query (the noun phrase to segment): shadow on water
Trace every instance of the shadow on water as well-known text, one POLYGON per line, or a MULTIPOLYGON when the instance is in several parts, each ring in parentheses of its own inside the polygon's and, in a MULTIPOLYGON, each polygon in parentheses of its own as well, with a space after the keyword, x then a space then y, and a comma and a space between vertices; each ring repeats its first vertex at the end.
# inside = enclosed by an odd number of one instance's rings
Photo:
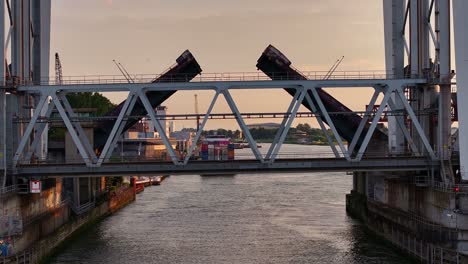
POLYGON ((402 252, 389 242, 385 242, 382 238, 376 235, 362 225, 359 224, 350 226, 351 239, 350 254, 354 263, 391 263, 412 264, 419 263, 414 258, 404 255, 402 252), (382 262, 383 258, 386 262, 382 262))

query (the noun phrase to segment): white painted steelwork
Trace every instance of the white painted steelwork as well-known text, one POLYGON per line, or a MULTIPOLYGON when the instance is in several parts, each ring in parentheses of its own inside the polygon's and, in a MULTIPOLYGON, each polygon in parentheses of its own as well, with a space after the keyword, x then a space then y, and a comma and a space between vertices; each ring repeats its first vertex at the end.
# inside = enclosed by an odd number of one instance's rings
POLYGON ((468 102, 468 26, 468 18, 467 14, 468 6, 468 1, 464 0, 453 0, 453 16, 454 30, 455 52, 457 75, 457 86, 458 84, 457 94, 459 118, 459 129, 460 159, 461 172, 463 180, 468 180, 468 102))
MULTIPOLYGON (((6 71, 5 67, 5 63, 0 63, 0 190, 4 188, 6 184, 7 172, 7 164, 6 159, 7 157, 6 152, 6 90, 4 89, 5 83, 6 71)), ((5 1, 0 0, 0 62, 5 62, 5 45, 4 47, 5 39, 5 1)))
MULTIPOLYGON (((397 75, 403 76, 402 69, 404 65, 403 49, 404 37, 401 29, 404 27, 403 22, 404 18, 403 15, 405 6, 404 1, 398 0, 383 0, 384 24, 385 56, 386 71, 390 72, 392 76, 397 75)), ((398 123, 403 121, 403 117, 393 116, 388 116, 388 142, 390 152, 396 154, 403 154, 405 150, 405 144, 404 137, 399 128, 398 123)), ((404 108, 398 101, 391 109, 394 111, 398 111, 404 108)), ((393 94, 391 98, 395 98, 393 94)))
MULTIPOLYGON (((344 157, 349 161, 360 161, 371 138, 379 117, 388 105, 393 113, 401 113, 410 117, 412 124, 409 130, 404 117, 389 117, 389 142, 391 152, 395 154, 404 153, 408 145, 414 155, 426 154, 432 158, 448 159, 450 155, 449 133, 450 129, 450 99, 449 84, 451 84, 450 51, 450 0, 433 0, 429 6, 429 0, 383 0, 386 55, 386 71, 352 72, 335 72, 326 81, 327 72, 304 72, 305 77, 313 81, 292 80, 286 76, 285 80, 272 82, 269 77, 261 73, 219 73, 198 75, 191 84, 171 83, 149 84, 156 75, 139 75, 131 76, 137 84, 130 87, 126 85, 127 80, 117 76, 93 76, 63 77, 66 85, 50 87, 56 81, 49 77, 50 45, 50 22, 51 0, 12 0, 13 21, 11 45, 12 76, 16 77, 15 84, 29 85, 20 87, 16 90, 27 92, 25 96, 19 95, 14 103, 18 108, 19 119, 32 120, 28 126, 18 128, 22 138, 14 162, 31 159, 34 154, 39 158, 47 156, 47 126, 40 122, 42 117, 50 117, 52 110, 57 108, 67 128, 74 131, 71 135, 87 165, 91 167, 100 166, 108 160, 126 122, 125 117, 129 115, 137 100, 141 100, 153 121, 157 118, 144 93, 148 91, 200 90, 212 90, 217 92, 212 104, 216 103, 218 96, 223 95, 247 138, 257 159, 262 162, 273 163, 302 102, 306 99, 315 113, 319 108, 332 129, 333 137, 325 133, 336 157, 344 157), (284 117, 274 143, 265 157, 261 156, 230 93, 230 89, 272 89, 292 88, 298 91, 289 107, 290 114, 284 117), (82 92, 125 91, 130 93, 125 109, 119 117, 101 154, 98 158, 82 132, 81 124, 74 117, 73 111, 64 94, 77 91, 82 92), (354 138, 347 149, 330 118, 315 90, 324 87, 373 87, 375 92, 354 138), (422 111, 433 103, 430 98, 434 92, 429 91, 434 84, 442 84, 439 99, 438 131, 435 130, 438 143, 433 143, 428 129, 430 120, 416 115, 422 108, 416 104, 423 104, 422 111), (420 84, 421 89, 409 99, 418 101, 409 103, 402 89, 420 84), (429 65, 429 38, 433 39, 435 51, 434 66, 429 65), (370 117, 372 108, 376 105, 379 93, 384 95, 376 114, 370 117), (356 150, 359 138, 367 125, 369 129, 362 145, 356 150), (409 75, 405 75, 405 49, 408 56, 409 75), (25 105, 34 107, 33 117, 25 110, 25 105), (435 31, 430 20, 433 10, 435 23, 435 31), (408 22, 410 30, 406 40, 405 32, 408 22), (408 78, 424 78, 424 80, 402 80, 408 78), (312 91, 313 99, 308 95, 303 91, 312 91), (433 150, 431 144, 437 147, 437 151, 433 150), (339 150, 333 145, 338 142, 339 150)), ((466 10, 467 1, 453 0, 455 10, 458 14, 455 36, 457 43, 457 68, 459 72, 459 85, 466 83, 466 66, 466 23, 461 10, 466 10)), ((183 165, 190 161, 187 157, 182 161, 177 159, 167 138, 162 139, 169 151, 174 164, 183 165)), ((460 128, 463 132, 463 105, 467 98, 459 95, 460 128)), ((467 137, 461 144, 461 152, 468 166, 468 158, 463 155, 468 149, 467 137)), ((153 122, 160 135, 166 135, 158 123, 153 122)), ((325 124, 318 118, 322 130, 326 131, 325 124)), ((173 78, 179 80, 184 75, 178 75, 173 78)), ((3 75, 5 70, 1 64, 0 69, 3 75)), ((4 41, 4 31, 0 37, 4 41)), ((0 104, 4 95, 0 94, 0 104)), ((204 121, 210 116, 207 112, 204 121)), ((1 132, 6 128, 3 123, 1 132)))
MULTIPOLYGON (((191 82, 230 81, 270 81, 272 78, 259 71, 255 72, 208 72, 194 77, 190 74, 181 73, 172 75, 164 74, 135 74, 124 77, 121 75, 94 75, 72 76, 56 76, 48 78, 44 78, 38 85, 56 85, 60 84, 65 85, 100 84, 120 84, 129 83, 129 77, 131 77, 131 83, 150 83, 157 79, 163 79, 164 83, 179 82, 184 79, 191 82)), ((397 79, 391 71, 379 70, 364 70, 362 71, 335 71, 330 75, 325 71, 306 71, 301 73, 307 80, 362 80, 397 79)), ((15 82, 19 85, 35 85, 32 81, 19 79, 15 82)), ((281 73, 277 75, 282 76, 280 80, 297 80, 297 76, 285 76, 281 73)), ((276 73, 271 73, 273 77, 276 73)))
MULTIPOLYGON (((125 125, 126 119, 133 109, 136 100, 141 100, 156 129, 160 133, 162 140, 168 151, 172 160, 175 165, 187 165, 194 148, 219 95, 224 96, 242 131, 246 137, 257 160, 263 163, 274 163, 280 149, 302 103, 306 99, 311 105, 315 113, 319 108, 333 133, 333 138, 328 137, 329 143, 337 158, 343 156, 350 162, 359 162, 362 158, 386 106, 394 93, 403 103, 404 109, 410 116, 425 147, 425 153, 416 152, 412 155, 428 155, 433 161, 437 158, 414 113, 404 95, 402 88, 428 82, 421 79, 401 79, 399 80, 330 80, 274 81, 225 82, 165 83, 132 84, 84 85, 25 86, 18 87, 18 91, 23 91, 40 96, 41 99, 27 127, 14 157, 14 164, 29 162, 30 152, 23 154, 27 146, 29 137, 36 127, 36 133, 42 133, 45 122, 38 122, 41 111, 44 107, 48 109, 45 118, 50 118, 51 109, 56 107, 72 138, 83 160, 88 167, 99 167, 108 160, 125 125), (205 116, 200 129, 196 136, 187 156, 184 160, 179 160, 169 140, 164 132, 146 95, 150 91, 180 91, 182 90, 213 90, 215 95, 205 116), (231 95, 229 90, 242 89, 284 89, 285 87, 296 89, 296 93, 288 108, 289 115, 285 117, 270 149, 265 157, 261 155, 256 143, 245 123, 244 119, 231 95), (95 156, 94 152, 82 130, 80 124, 66 98, 66 93, 73 92, 83 92, 88 90, 98 92, 106 92, 125 91, 129 94, 103 149, 99 158, 95 156), (316 90, 325 87, 340 87, 350 89, 354 87, 373 87, 375 91, 368 108, 351 143, 351 148, 347 149, 321 99, 316 90), (372 121, 363 142, 358 151, 353 151, 358 139, 361 135, 372 114, 372 121), (384 97, 376 113, 372 112, 380 93, 383 93, 384 97), (316 103, 315 105, 307 92, 311 91, 316 103), (52 102, 46 107, 48 97, 52 97, 52 102), (338 142, 340 152, 334 146, 334 141, 338 142)), ((409 134, 405 125, 399 127, 405 135, 409 134)), ((35 139, 29 148, 34 150, 37 143, 35 139)), ((321 126, 326 132, 323 122, 321 126)))
MULTIPOLYGON (((438 23, 439 29, 437 33, 439 45, 439 59, 440 63, 439 68, 440 88, 439 95, 438 140, 439 152, 444 160, 449 160, 451 153, 450 149, 451 145, 450 141, 451 135, 451 113, 450 109, 451 103, 451 64, 451 33, 450 18, 451 20, 450 0, 439 0, 435 2, 436 7, 436 11, 439 15, 438 23)), ((463 101, 458 102, 463 104, 463 101)))
POLYGON ((437 161, 432 161, 422 157, 383 157, 371 158, 367 157, 359 162, 350 162, 343 158, 315 158, 293 159, 278 159, 273 163, 262 163, 256 160, 212 161, 192 161, 186 166, 175 165, 171 162, 146 161, 121 163, 106 163, 99 167, 88 167, 81 164, 59 164, 43 165, 39 164, 23 165, 16 168, 17 174, 23 177, 45 178, 56 177, 60 178, 75 177, 92 177, 115 176, 129 175, 130 176, 143 176, 159 174, 182 175, 211 174, 215 175, 224 174, 236 174, 279 173, 284 176, 288 173, 309 172, 308 176, 318 175, 310 172, 335 172, 358 171, 376 171, 380 172, 387 171, 395 172, 400 171, 415 171, 426 170, 429 168, 437 169, 441 164, 437 161))

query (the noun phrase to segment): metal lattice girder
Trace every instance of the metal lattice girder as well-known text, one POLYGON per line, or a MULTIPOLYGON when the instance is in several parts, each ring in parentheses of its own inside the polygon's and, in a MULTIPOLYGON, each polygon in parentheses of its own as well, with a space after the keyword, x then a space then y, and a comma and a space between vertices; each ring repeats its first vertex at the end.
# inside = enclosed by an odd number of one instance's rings
POLYGON ((315 87, 311 89, 311 91, 320 109, 324 116, 324 117, 333 133, 334 136, 336 141, 337 141, 340 148, 345 158, 350 162, 351 158, 344 145, 344 143, 336 128, 321 99, 316 90, 316 89, 321 87, 315 87))
POLYGON ((284 117, 276 134, 265 157, 265 159, 270 159, 272 153, 275 148, 285 126, 288 120, 291 116, 290 114, 293 109, 296 102, 297 102, 298 98, 301 93, 301 91, 296 91, 296 92, 289 106, 288 107, 286 114, 284 117))
POLYGON ((110 157, 112 153, 115 148, 117 141, 119 138, 126 123, 126 121, 123 121, 124 117, 130 115, 137 100, 136 94, 132 90, 129 94, 119 114, 117 119, 111 132, 101 153, 96 165, 98 167, 106 160, 110 157))
MULTIPOLYGON (((132 109, 139 96, 144 104, 145 100, 144 91, 209 90, 215 91, 224 95, 229 105, 249 143, 256 158, 264 164, 264 159, 257 147, 229 91, 233 89, 276 89, 306 87, 319 87, 324 88, 328 87, 343 88, 384 86, 399 87, 423 84, 427 80, 417 79, 394 79, 392 80, 318 80, 312 81, 298 80, 276 81, 244 81, 234 82, 222 81, 218 82, 180 83, 119 84, 99 85, 67 85, 45 86, 19 86, 17 90, 40 95, 40 99, 34 114, 26 128, 14 158, 14 166, 17 164, 35 128, 37 129, 36 134, 44 130, 43 123, 37 121, 41 113, 38 109, 43 109, 50 96, 53 100, 49 105, 48 112, 52 111, 54 104, 59 111, 60 115, 68 129, 72 138, 87 166, 98 167, 109 158, 116 143, 123 130, 122 126, 115 126, 112 139, 108 138, 106 142, 108 146, 106 151, 102 153, 98 160, 93 159, 93 152, 83 133, 75 131, 81 129, 77 118, 70 119, 74 114, 66 99, 65 93, 74 92, 84 92, 88 91, 99 92, 126 91, 135 94, 134 99, 128 102, 128 109, 132 109)), ((173 161, 179 165, 187 164, 187 156, 183 162, 179 161, 167 137, 155 117, 154 110, 146 105, 144 109, 150 109, 149 114, 170 154, 173 161)), ((296 106, 293 102, 287 114, 289 118, 283 120, 284 127, 276 137, 275 144, 269 152, 267 157, 271 158, 273 153, 279 151, 281 147, 279 143, 280 137, 285 135, 285 126, 296 117, 290 113, 296 106)), ((303 99, 308 100, 313 112, 323 111, 325 119, 330 119, 329 115, 324 109, 323 103, 317 98, 317 105, 311 104, 312 98, 306 93, 303 99)), ((351 160, 350 153, 346 149, 342 140, 331 124, 330 128, 345 158, 351 160)), ((336 156, 340 155, 334 144, 334 139, 328 133, 323 122, 318 118, 319 123, 326 136, 336 156)), ((33 152, 37 146, 38 142, 33 140, 31 144, 33 152)), ((308 88, 316 98, 316 88, 308 88)), ((122 117, 119 123, 123 124, 127 121, 122 117)), ((29 151, 25 156, 30 159, 29 151)), ((132 110, 128 110, 126 116, 130 114, 132 110)))
MULTIPOLYGON (((401 118, 396 117, 395 119, 397 123, 397 124, 402 131, 404 135, 404 136, 411 148, 414 154, 419 153, 419 151, 416 145, 413 140, 409 131, 404 122, 401 118)), ((390 98, 388 102, 389 105, 391 109, 397 109, 395 102, 394 102, 393 98, 390 98)))
POLYGON ((374 88, 375 89, 374 93, 366 110, 366 113, 361 121, 355 134, 348 148, 348 153, 352 154, 359 139, 366 125, 371 114, 377 99, 380 93, 381 92, 374 88))
MULTIPOLYGON (((119 138, 122 137, 123 137, 122 134, 124 129, 127 124, 127 120, 124 119, 121 124, 111 145, 111 147, 107 153, 105 157, 105 161, 106 161, 110 158, 119 138)), ((136 103, 138 99, 138 98, 135 93, 132 99, 125 115, 126 116, 130 116, 136 103)))
POLYGON ((303 88, 298 91, 300 93, 299 97, 294 103, 293 111, 287 121, 283 129, 280 137, 277 143, 276 142, 276 147, 273 151, 270 161, 271 163, 274 162, 281 147, 294 120, 298 111, 300 106, 301 106, 305 96, 308 91, 308 90, 303 88))
POLYGON ((29 140, 29 138, 33 130, 40 115, 43 108, 47 101, 48 96, 47 96, 43 94, 41 96, 35 111, 31 119, 31 120, 25 130, 18 147, 14 157, 13 158, 13 165, 16 166, 29 140))
POLYGON ((262 163, 264 163, 264 159, 261 154, 257 147, 256 141, 253 138, 240 113, 228 89, 222 89, 222 92, 232 112, 236 115, 236 119, 243 133, 246 137, 248 141, 250 147, 257 160, 258 160, 262 163))
POLYGON ((402 87, 398 87, 395 89, 400 98, 404 105, 404 106, 408 113, 416 130, 422 141, 431 158, 434 160, 438 159, 437 158, 421 126, 413 110, 409 104, 402 90, 402 87))
POLYGON ((384 96, 372 121, 361 146, 358 151, 355 158, 354 157, 353 161, 360 161, 362 158, 371 138, 384 111, 389 99, 390 99, 392 88, 386 87, 388 88, 382 88, 388 92, 384 93, 384 96))
MULTIPOLYGON (((44 120, 44 122, 39 123, 38 127, 35 132, 33 141, 31 145, 30 151, 26 154, 25 159, 27 161, 29 161, 32 157, 33 153, 36 152, 40 142, 40 138, 42 134, 47 126, 47 121, 44 120)), ((50 101, 46 112, 44 118, 46 119, 50 117, 52 113, 55 106, 53 102, 54 101, 50 101)), ((36 109, 36 111, 43 111, 40 109, 36 109)))
POLYGON ((180 163, 178 158, 171 144, 170 143, 169 139, 158 120, 156 119, 155 112, 148 99, 146 95, 143 91, 139 90, 138 95, 146 110, 156 130, 159 134, 163 143, 164 143, 174 164, 182 164, 184 163, 180 163))
MULTIPOLYGON (((316 119, 322 131, 325 135, 330 146, 336 158, 340 158, 341 156, 337 149, 333 140, 329 134, 322 119, 321 119, 319 115, 316 115, 316 119)), ((313 102, 312 98, 310 97, 309 93, 306 93, 305 98, 309 104, 312 109, 313 113, 316 114, 318 113, 317 107, 313 102)))
POLYGON ((57 95, 61 102, 62 102, 63 106, 71 120, 70 120, 73 126, 85 149, 93 162, 94 164, 97 160, 97 157, 82 127, 81 126, 80 122, 75 119, 79 116, 77 116, 73 110, 73 109, 68 101, 65 94, 61 92, 57 94, 57 95))
POLYGON ((194 139, 184 160, 184 164, 185 166, 188 162, 192 154, 201 135, 209 117, 216 103, 219 96, 219 92, 217 90, 208 109, 198 130, 194 139))
MULTIPOLYGON (((87 152, 85 147, 81 141, 81 139, 74 127, 67 114, 60 101, 59 97, 54 93, 51 96, 58 111, 67 128, 69 133, 85 163, 88 167, 93 167, 93 160, 89 157, 88 152, 87 152)), ((88 143, 89 145, 89 140, 88 143)))
POLYGON ((302 86, 306 87, 339 88, 373 87, 377 85, 400 86, 409 86, 417 84, 427 84, 427 79, 391 79, 383 80, 367 79, 355 80, 351 79, 347 80, 335 80, 294 80, 272 81, 235 81, 237 82, 227 81, 193 82, 185 83, 140 83, 130 84, 126 83, 104 84, 78 84, 62 85, 40 86, 19 86, 17 91, 36 93, 43 93, 45 89, 50 91, 79 92, 127 92, 131 90, 160 91, 176 91, 199 90, 215 90, 219 87, 226 87, 230 89, 273 89, 296 88, 302 86))

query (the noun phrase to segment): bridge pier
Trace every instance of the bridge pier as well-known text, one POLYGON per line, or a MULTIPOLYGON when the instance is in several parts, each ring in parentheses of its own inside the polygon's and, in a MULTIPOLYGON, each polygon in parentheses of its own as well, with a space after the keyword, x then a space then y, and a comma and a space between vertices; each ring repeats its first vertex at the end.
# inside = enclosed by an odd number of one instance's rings
POLYGON ((450 259, 455 257, 459 259, 459 263, 465 263, 460 260, 467 258, 463 254, 468 253, 468 239, 464 239, 468 234, 468 186, 457 186, 461 189, 457 192, 454 188, 447 188, 442 185, 434 186, 430 181, 429 172, 421 171, 417 173, 398 173, 360 172, 354 173, 353 190, 346 197, 346 209, 349 214, 363 221, 372 231, 388 240, 408 253, 430 264, 433 257, 431 250, 444 251, 444 263, 450 259), (423 250, 419 247, 415 247, 415 243, 422 246, 423 250))

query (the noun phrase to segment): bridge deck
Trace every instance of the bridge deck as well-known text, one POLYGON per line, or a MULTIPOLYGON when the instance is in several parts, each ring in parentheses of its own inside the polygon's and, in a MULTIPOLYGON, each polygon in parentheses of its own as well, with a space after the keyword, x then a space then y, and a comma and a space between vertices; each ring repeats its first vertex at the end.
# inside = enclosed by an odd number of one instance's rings
POLYGON ((408 171, 425 170, 439 166, 439 162, 426 159, 428 158, 410 157, 386 157, 384 158, 368 158, 364 159, 359 162, 350 162, 343 158, 290 159, 278 159, 273 163, 262 163, 256 160, 214 161, 192 161, 185 166, 175 165, 171 162, 143 162, 121 163, 106 163, 99 167, 87 167, 83 164, 29 165, 19 165, 16 172, 18 176, 29 177, 90 177, 113 176, 136 176, 170 174, 170 175, 185 174, 234 174, 257 173, 281 173, 304 172, 375 171, 408 171))

